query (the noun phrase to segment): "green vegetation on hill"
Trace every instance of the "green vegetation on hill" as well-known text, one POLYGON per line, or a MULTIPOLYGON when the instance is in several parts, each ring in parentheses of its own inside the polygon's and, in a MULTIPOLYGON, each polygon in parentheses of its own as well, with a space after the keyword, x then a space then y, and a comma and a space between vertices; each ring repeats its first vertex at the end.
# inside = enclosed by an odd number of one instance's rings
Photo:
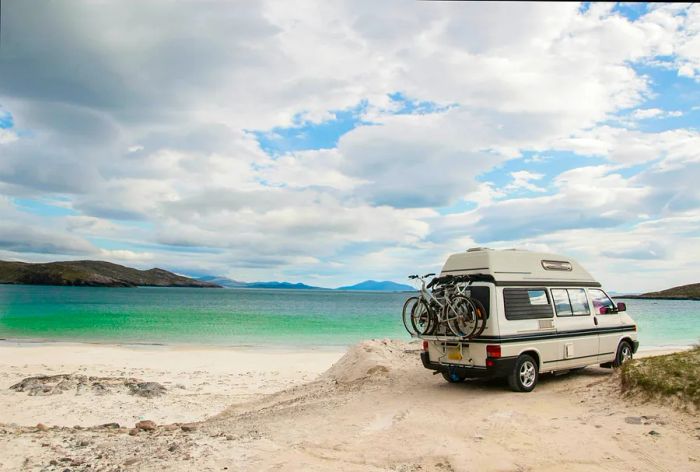
POLYGON ((670 288, 662 291, 646 293, 640 296, 642 298, 681 298, 700 299, 700 283, 696 283, 670 288))
POLYGON ((31 263, 0 261, 0 284, 58 285, 83 286, 131 287, 140 286, 185 287, 220 287, 215 284, 196 280, 156 268, 148 270, 140 270, 102 261, 73 261, 42 263, 31 263))
POLYGON ((666 355, 644 358, 623 364, 621 371, 621 379, 623 390, 642 393, 646 395, 665 398, 674 397, 693 404, 696 408, 700 408, 700 347, 695 347, 693 350, 666 355))

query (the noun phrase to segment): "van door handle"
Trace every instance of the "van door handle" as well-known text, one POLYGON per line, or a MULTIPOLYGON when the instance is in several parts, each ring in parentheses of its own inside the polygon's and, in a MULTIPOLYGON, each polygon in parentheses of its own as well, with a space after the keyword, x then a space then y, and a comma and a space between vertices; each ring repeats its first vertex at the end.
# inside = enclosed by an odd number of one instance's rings
POLYGON ((598 323, 597 317, 595 317, 594 315, 594 323, 597 327, 598 323))

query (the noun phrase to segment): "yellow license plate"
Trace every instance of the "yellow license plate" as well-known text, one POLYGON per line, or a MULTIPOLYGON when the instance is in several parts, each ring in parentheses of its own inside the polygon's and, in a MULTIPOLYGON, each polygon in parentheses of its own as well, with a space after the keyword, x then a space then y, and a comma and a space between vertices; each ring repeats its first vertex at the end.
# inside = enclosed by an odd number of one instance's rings
POLYGON ((459 349, 457 348, 449 348, 447 352, 447 356, 449 360, 462 360, 462 355, 459 349))

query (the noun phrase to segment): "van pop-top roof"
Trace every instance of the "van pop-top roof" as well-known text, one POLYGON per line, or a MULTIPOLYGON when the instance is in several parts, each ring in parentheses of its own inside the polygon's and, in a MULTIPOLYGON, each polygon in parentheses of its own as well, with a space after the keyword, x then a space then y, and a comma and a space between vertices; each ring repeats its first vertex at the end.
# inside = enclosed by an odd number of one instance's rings
POLYGON ((535 283, 554 282, 560 285, 567 284, 599 287, 600 285, 584 268, 573 259, 559 255, 511 249, 505 250, 494 250, 486 248, 472 248, 464 252, 453 254, 449 256, 442 269, 441 275, 476 274, 483 274, 492 277, 498 285, 513 285, 517 284, 528 285, 535 283))

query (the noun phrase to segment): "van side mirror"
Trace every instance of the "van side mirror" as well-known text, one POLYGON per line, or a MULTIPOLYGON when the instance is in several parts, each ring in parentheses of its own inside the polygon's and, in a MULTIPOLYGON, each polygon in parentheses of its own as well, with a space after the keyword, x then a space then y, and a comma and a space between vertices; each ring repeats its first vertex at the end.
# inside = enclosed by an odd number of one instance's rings
POLYGON ((618 302, 617 305, 617 311, 620 312, 626 311, 626 304, 622 302, 618 302))

